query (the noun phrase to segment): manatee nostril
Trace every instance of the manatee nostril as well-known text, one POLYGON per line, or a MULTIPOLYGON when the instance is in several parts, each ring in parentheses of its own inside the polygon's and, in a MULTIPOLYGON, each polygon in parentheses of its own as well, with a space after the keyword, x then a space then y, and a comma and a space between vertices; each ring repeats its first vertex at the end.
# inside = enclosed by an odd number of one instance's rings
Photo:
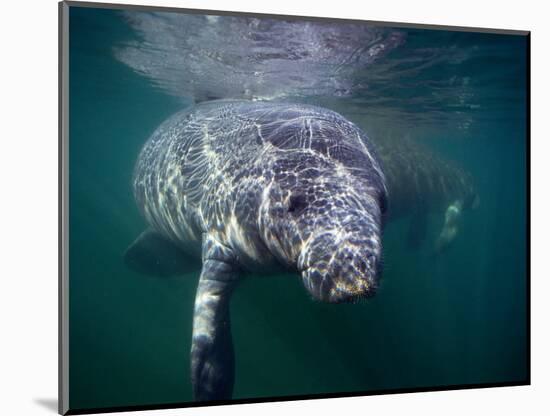
POLYGON ((365 273, 367 268, 366 262, 365 261, 361 261, 359 265, 359 268, 362 273, 365 273))

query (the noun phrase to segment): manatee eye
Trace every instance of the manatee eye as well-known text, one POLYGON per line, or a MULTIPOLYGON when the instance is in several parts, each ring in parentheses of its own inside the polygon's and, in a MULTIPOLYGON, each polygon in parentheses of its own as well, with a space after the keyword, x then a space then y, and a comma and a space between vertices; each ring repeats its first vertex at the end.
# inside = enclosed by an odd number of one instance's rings
POLYGON ((291 196, 289 201, 288 212, 294 214, 292 215, 297 215, 301 213, 307 206, 307 202, 305 196, 301 194, 297 194, 291 196))

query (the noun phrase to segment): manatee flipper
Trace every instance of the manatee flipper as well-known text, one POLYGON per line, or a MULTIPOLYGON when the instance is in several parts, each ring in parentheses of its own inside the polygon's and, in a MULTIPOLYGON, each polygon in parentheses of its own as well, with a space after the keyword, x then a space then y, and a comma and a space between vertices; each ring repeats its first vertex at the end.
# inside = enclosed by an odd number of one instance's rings
POLYGON ((152 229, 148 229, 141 234, 130 246, 124 254, 124 263, 131 269, 142 274, 158 276, 170 276, 179 275, 195 271, 200 269, 200 261, 182 251, 178 246, 168 239, 152 229))
POLYGON ((408 230, 407 237, 407 244, 409 248, 414 249, 418 249, 426 237, 427 231, 428 217, 426 209, 417 209, 411 218, 408 230))
POLYGON ((435 248, 436 254, 440 253, 449 247, 456 237, 458 232, 463 210, 463 200, 457 200, 450 204, 445 213, 444 223, 441 231, 436 241, 435 248))
POLYGON ((191 356, 191 375, 194 395, 195 399, 201 401, 231 399, 234 379, 234 356, 230 324, 229 304, 232 291, 238 278, 239 273, 236 260, 231 250, 227 247, 222 245, 210 237, 205 236, 203 243, 202 254, 203 264, 195 299, 191 356))

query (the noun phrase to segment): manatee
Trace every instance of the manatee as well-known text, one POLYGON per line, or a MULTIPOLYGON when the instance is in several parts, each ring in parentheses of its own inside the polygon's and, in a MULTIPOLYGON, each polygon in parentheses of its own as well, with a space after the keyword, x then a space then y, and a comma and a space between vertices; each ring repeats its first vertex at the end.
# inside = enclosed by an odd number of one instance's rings
POLYGON ((410 138, 396 138, 389 136, 383 139, 379 138, 374 143, 386 178, 389 195, 389 222, 405 216, 410 216, 410 223, 407 239, 410 248, 417 248, 425 240, 429 214, 439 215, 441 219, 441 227, 432 248, 435 255, 448 248, 457 236, 462 216, 466 210, 477 208, 480 200, 472 176, 456 162, 437 153, 421 143, 410 138))
POLYGON ((314 105, 223 100, 202 103, 175 114, 159 126, 143 147, 135 167, 133 186, 137 204, 149 227, 126 252, 127 265, 151 274, 157 264, 161 275, 181 273, 183 264, 198 259, 202 262, 195 300, 191 352, 191 375, 194 397, 200 401, 229 399, 232 395, 235 368, 229 311, 230 298, 237 282, 247 274, 264 275, 279 271, 288 271, 300 276, 304 286, 313 299, 334 303, 355 301, 373 295, 378 287, 382 266, 382 236, 388 196, 385 180, 378 157, 368 137, 354 124, 335 112, 314 105))

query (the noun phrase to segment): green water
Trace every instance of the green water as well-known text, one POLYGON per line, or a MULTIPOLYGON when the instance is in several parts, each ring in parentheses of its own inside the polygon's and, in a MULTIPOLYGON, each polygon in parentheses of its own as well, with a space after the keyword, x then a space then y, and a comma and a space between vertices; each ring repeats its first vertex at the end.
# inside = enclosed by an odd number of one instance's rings
MULTIPOLYGON (((455 35, 457 47, 490 46, 487 51, 499 50, 498 59, 477 59, 454 67, 444 61, 436 72, 425 71, 418 74, 418 82, 441 76, 441 68, 469 75, 474 92, 486 83, 506 96, 505 104, 489 93, 483 95, 482 106, 465 130, 447 119, 441 122, 441 111, 424 114, 420 123, 402 116, 393 123, 385 112, 372 111, 366 120, 350 110, 349 118, 361 119, 370 135, 413 134, 448 158, 457 159, 475 177, 481 205, 464 216, 460 234, 450 249, 435 259, 425 250, 411 251, 402 241, 410 220, 406 218, 388 223, 384 237, 385 269, 378 295, 364 303, 335 305, 312 302, 297 276, 255 277, 244 279, 233 296, 231 307, 236 359, 235 399, 485 383, 525 382, 528 372, 526 356, 526 230, 525 39, 490 35, 455 35)), ((121 258, 125 249, 146 226, 134 202, 131 186, 132 169, 142 145, 164 119, 182 107, 182 102, 113 57, 113 47, 136 36, 117 12, 71 8, 70 31, 70 405, 72 409, 192 402, 189 357, 193 303, 198 274, 162 279, 138 275, 126 268, 121 258)), ((401 103, 405 112, 414 89, 399 91, 381 88, 378 93, 401 103)), ((430 34, 409 36, 409 43, 435 42, 430 34)), ((386 59, 397 58, 403 49, 396 49, 386 59)), ((437 227, 432 224, 427 238, 433 238, 437 227)), ((345 100, 338 110, 346 114, 345 100)))

